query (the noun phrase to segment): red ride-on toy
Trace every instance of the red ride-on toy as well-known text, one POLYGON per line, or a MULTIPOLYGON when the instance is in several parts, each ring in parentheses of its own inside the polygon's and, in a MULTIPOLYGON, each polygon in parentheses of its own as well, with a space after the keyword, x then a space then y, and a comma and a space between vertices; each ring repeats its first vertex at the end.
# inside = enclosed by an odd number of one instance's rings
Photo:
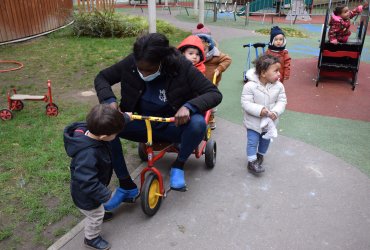
MULTIPOLYGON (((141 195, 141 205, 144 213, 149 216, 153 216, 158 210, 161 204, 163 198, 165 198, 170 189, 165 190, 163 178, 159 170, 154 165, 154 163, 163 157, 167 153, 171 152, 178 153, 179 151, 177 144, 165 143, 153 143, 152 138, 152 132, 151 121, 158 122, 175 122, 175 117, 168 118, 154 117, 148 116, 132 115, 131 119, 136 120, 144 120, 147 128, 147 143, 139 143, 138 150, 140 158, 144 161, 147 161, 147 166, 141 172, 141 187, 140 191, 141 195)), ((216 142, 210 138, 211 134, 211 129, 209 125, 209 120, 211 113, 211 109, 205 113, 205 120, 207 125, 207 129, 205 137, 193 152, 196 158, 200 158, 204 153, 205 159, 206 167, 210 169, 214 168, 216 161, 216 153, 217 151, 216 142)))
POLYGON ((58 114, 58 106, 54 103, 52 101, 51 82, 49 79, 47 82, 48 90, 48 92, 44 95, 33 95, 17 94, 16 89, 12 89, 12 90, 8 92, 8 97, 7 95, 8 103, 8 109, 4 109, 0 111, 0 115, 2 120, 8 120, 12 119, 12 112, 10 111, 19 111, 23 109, 24 105, 23 101, 43 101, 48 103, 46 106, 46 115, 51 116, 57 116, 58 114), (11 91, 13 91, 13 94, 11 94, 11 91))
MULTIPOLYGON (((151 123, 151 121, 156 122, 174 122, 176 118, 172 117, 168 118, 134 115, 132 114, 131 119, 136 120, 144 120, 146 125, 147 133, 147 143, 138 143, 138 152, 139 156, 142 161, 147 161, 147 166, 141 172, 141 186, 140 190, 141 196, 141 206, 144 213, 149 216, 153 216, 158 210, 161 204, 163 198, 165 198, 170 189, 165 190, 163 178, 159 170, 154 165, 154 163, 163 157, 167 153, 173 152, 178 154, 179 150, 179 145, 175 143, 157 142, 153 143, 153 133, 151 123)), ((216 164, 217 147, 216 142, 211 137, 211 128, 209 123, 211 114, 211 110, 207 110, 204 115, 204 118, 207 125, 205 136, 193 153, 197 159, 198 158, 205 154, 205 164, 208 169, 213 169, 216 164)), ((213 76, 213 85, 216 81, 216 75, 213 76)))

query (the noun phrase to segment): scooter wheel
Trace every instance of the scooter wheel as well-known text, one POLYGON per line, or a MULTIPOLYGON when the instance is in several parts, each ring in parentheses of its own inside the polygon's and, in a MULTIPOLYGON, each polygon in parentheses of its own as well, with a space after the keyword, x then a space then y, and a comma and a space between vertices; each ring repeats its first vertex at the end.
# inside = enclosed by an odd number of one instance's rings
POLYGON ((142 189, 141 194, 141 203, 142 209, 145 214, 149 216, 153 216, 158 210, 161 204, 163 196, 161 196, 160 189, 160 184, 157 175, 154 173, 150 173, 145 179, 142 189))

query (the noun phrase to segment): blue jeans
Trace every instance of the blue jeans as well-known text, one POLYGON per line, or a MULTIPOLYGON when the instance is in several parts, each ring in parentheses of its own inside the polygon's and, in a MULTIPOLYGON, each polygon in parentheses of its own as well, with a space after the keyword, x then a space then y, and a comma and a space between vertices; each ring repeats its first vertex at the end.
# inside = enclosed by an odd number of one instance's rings
POLYGON ((262 134, 250 129, 247 129, 247 147, 246 149, 247 153, 248 161, 253 161, 257 159, 257 155, 256 157, 257 152, 263 155, 266 154, 267 151, 270 143, 270 139, 266 139, 262 138, 262 134))
MULTIPOLYGON (((184 163, 203 139, 206 131, 206 124, 204 118, 201 114, 193 114, 189 122, 176 128, 175 123, 159 124, 152 124, 153 132, 153 142, 163 142, 180 143, 181 145, 177 160, 184 163)), ((111 142, 112 150, 112 159, 114 171, 119 179, 130 177, 124 158, 120 138, 138 142, 147 142, 147 129, 146 131, 145 121, 135 120, 127 124, 122 132, 111 142)))

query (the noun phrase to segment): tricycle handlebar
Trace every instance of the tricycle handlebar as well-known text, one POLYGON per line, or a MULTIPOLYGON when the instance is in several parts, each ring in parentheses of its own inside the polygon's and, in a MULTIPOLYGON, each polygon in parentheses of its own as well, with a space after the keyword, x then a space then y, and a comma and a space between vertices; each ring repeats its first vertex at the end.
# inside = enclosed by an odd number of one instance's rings
POLYGON ((175 118, 173 117, 166 118, 162 117, 147 116, 137 115, 132 115, 131 118, 133 120, 147 120, 157 122, 175 122, 175 118))

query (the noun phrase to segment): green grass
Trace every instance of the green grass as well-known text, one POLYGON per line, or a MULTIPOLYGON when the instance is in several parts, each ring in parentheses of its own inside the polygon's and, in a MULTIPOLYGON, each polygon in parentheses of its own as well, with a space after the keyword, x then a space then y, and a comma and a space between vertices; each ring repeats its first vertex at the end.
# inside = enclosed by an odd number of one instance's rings
MULTIPOLYGON (((62 221, 67 216, 71 216, 77 220, 82 217, 70 198, 69 187, 69 166, 70 160, 67 156, 64 149, 62 133, 65 126, 72 122, 84 120, 86 115, 92 104, 78 97, 75 93, 93 89, 93 81, 97 73, 104 68, 120 60, 131 52, 135 38, 102 38, 73 37, 70 28, 68 28, 47 36, 27 42, 1 47, 0 56, 1 60, 16 60, 24 63, 24 69, 0 74, 0 108, 7 108, 6 95, 8 90, 15 87, 20 94, 43 95, 47 90, 46 83, 47 79, 52 80, 53 100, 59 107, 59 116, 50 118, 45 115, 45 107, 46 103, 25 101, 24 109, 15 113, 15 117, 11 120, 5 122, 0 120, 0 136, 1 140, 0 157, 0 215, 2 219, 0 226, 0 243, 3 249, 18 249, 26 246, 30 249, 43 249, 50 245, 62 234, 75 225, 68 224, 57 228, 47 237, 46 231, 50 230, 54 224, 62 221)), ((167 34, 172 44, 176 45, 186 36, 186 32, 175 30, 174 34, 167 34)), ((133 151, 136 145, 124 143, 124 151, 133 151)))

